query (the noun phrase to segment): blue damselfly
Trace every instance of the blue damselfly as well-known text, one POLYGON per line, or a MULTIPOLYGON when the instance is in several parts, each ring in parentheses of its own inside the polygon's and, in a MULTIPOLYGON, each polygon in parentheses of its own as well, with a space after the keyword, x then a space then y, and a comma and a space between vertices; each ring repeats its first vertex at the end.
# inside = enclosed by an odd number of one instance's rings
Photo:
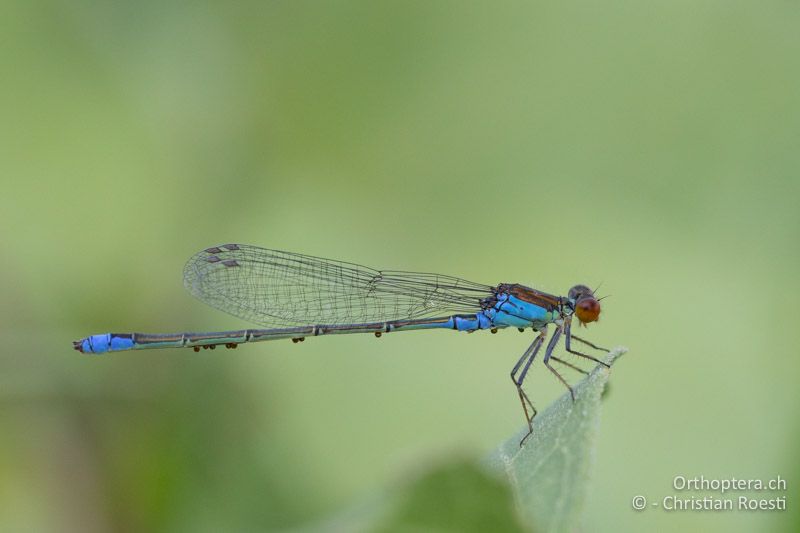
POLYGON ((600 302, 586 285, 574 285, 565 297, 553 295, 519 284, 484 285, 445 275, 373 269, 350 263, 238 244, 227 244, 206 249, 194 255, 184 267, 184 284, 192 294, 209 305, 267 328, 216 332, 159 334, 137 333, 110 333, 90 336, 73 343, 77 351, 96 354, 117 351, 160 348, 214 349, 218 344, 232 349, 243 343, 282 339, 302 342, 306 337, 350 333, 372 333, 377 337, 387 333, 412 330, 445 329, 470 332, 488 330, 494 333, 503 328, 532 329, 537 335, 513 368, 511 375, 524 411, 530 434, 536 410, 522 387, 530 366, 545 342, 549 324, 556 328, 545 348, 543 363, 574 395, 572 387, 552 365, 551 360, 586 374, 583 369, 556 356, 553 352, 563 335, 566 352, 609 366, 596 358, 573 349, 570 342, 574 340, 598 350, 609 351, 574 335, 571 329, 574 316, 583 325, 599 319, 600 302))

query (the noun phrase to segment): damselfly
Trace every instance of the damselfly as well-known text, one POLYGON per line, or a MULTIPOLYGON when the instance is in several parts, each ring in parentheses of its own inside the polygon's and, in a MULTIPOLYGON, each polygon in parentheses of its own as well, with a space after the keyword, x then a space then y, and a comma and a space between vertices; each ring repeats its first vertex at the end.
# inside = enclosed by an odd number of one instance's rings
POLYGON ((532 329, 537 335, 510 373, 524 411, 530 434, 536 410, 522 387, 530 366, 545 342, 548 326, 552 323, 555 329, 546 347, 542 363, 569 389, 574 401, 574 390, 550 362, 556 362, 581 372, 586 371, 552 354, 563 335, 566 352, 609 366, 593 356, 572 349, 571 341, 575 340, 598 350, 609 351, 574 335, 571 330, 573 316, 583 325, 598 320, 601 308, 593 290, 584 285, 573 285, 566 297, 556 296, 518 284, 504 283, 493 286, 480 284, 445 275, 373 269, 350 263, 238 244, 228 244, 206 249, 194 255, 184 267, 184 284, 193 295, 211 306, 268 328, 217 332, 160 334, 136 333, 110 333, 90 336, 73 343, 77 351, 94 354, 125 350, 190 347, 197 351, 223 345, 227 348, 236 348, 238 344, 279 339, 301 342, 308 336, 354 333, 373 333, 377 338, 386 333, 412 330, 443 329, 471 332, 487 329, 494 333, 503 328, 532 329))

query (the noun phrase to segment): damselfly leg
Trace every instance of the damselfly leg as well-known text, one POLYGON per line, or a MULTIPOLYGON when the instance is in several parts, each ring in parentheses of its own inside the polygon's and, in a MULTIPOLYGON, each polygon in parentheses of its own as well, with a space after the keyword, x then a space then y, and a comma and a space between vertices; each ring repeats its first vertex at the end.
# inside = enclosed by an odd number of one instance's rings
POLYGON ((592 348, 603 351, 608 352, 611 350, 596 345, 576 335, 572 334, 570 334, 572 340, 576 340, 592 348))
POLYGON ((607 352, 609 352, 609 350, 595 345, 587 341, 571 334, 571 320, 567 319, 564 324, 565 338, 565 348, 567 352, 574 354, 593 361, 610 369, 610 365, 592 356, 572 349, 571 346, 571 340, 574 339, 593 348, 607 352))
POLYGON ((559 363, 585 375, 589 375, 589 372, 571 363, 561 359, 555 356, 551 356, 551 359, 559 363))
MULTIPOLYGON (((563 324, 559 325, 551 337, 546 348, 543 363, 559 380, 569 391, 571 398, 575 402, 575 393, 573 388, 553 365, 551 361, 561 364, 585 375, 590 373, 578 366, 553 355, 563 334, 565 338, 565 350, 569 353, 583 357, 608 367, 606 363, 594 357, 572 349, 570 341, 573 339, 598 350, 609 351, 605 349, 571 334, 571 322, 568 318, 563 324)), ((524 380, 538 352, 543 345, 546 335, 546 327, 539 334, 515 365, 511 372, 511 378, 517 390, 525 415, 529 430, 520 442, 521 447, 533 431, 532 420, 538 413, 523 388, 524 380)))
POLYGON ((543 329, 515 365, 510 374, 512 381, 515 385, 524 411, 529 430, 520 442, 520 447, 524 442, 533 432, 532 419, 536 416, 537 411, 525 392, 523 388, 523 382, 531 365, 542 345, 546 335, 546 329, 543 329), (517 374, 524 362, 524 367, 518 378, 517 374), (534 413, 529 415, 528 405, 534 413))
POLYGON ((552 356, 552 353, 555 348, 562 333, 563 326, 559 326, 551 338, 546 350, 543 362, 546 367, 565 385, 569 391, 573 402, 575 401, 575 396, 573 388, 569 384, 553 366, 549 362, 552 356))

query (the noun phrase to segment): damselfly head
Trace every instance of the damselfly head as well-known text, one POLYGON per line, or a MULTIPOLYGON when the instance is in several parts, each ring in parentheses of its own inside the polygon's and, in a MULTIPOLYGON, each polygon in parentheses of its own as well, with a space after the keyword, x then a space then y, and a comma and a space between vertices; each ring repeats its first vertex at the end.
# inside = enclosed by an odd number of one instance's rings
POLYGON ((594 296, 594 292, 588 287, 584 285, 575 285, 569 290, 568 297, 573 308, 575 314, 582 325, 598 320, 601 309, 598 299, 594 296))

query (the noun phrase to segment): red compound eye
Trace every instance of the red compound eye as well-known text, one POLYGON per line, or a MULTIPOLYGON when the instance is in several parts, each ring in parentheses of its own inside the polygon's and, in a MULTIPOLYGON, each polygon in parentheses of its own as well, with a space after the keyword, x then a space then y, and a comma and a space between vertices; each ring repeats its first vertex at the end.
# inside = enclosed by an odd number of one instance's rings
POLYGON ((601 309, 599 301, 593 297, 586 297, 579 300, 576 304, 575 313, 582 324, 584 324, 598 320, 601 309))

